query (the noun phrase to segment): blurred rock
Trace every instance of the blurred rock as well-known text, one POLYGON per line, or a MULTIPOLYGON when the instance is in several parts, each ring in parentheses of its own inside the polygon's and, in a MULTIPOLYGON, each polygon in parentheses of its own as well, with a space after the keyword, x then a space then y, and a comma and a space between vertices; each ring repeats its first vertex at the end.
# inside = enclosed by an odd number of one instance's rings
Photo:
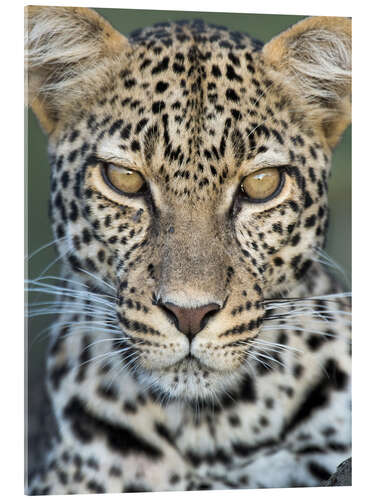
POLYGON ((339 465, 336 471, 323 486, 352 486, 352 457, 343 462, 339 465))

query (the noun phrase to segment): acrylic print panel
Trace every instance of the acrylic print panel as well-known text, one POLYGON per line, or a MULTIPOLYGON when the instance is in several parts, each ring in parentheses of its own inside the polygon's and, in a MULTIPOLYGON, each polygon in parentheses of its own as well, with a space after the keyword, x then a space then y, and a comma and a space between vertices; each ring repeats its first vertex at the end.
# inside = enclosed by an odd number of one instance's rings
POLYGON ((339 465, 351 456, 350 437, 350 183, 350 96, 351 36, 350 19, 341 18, 189 12, 31 7, 27 10, 28 29, 27 60, 30 113, 28 131, 28 406, 27 493, 40 494, 262 488, 351 484, 348 462, 340 475, 329 479, 339 465))

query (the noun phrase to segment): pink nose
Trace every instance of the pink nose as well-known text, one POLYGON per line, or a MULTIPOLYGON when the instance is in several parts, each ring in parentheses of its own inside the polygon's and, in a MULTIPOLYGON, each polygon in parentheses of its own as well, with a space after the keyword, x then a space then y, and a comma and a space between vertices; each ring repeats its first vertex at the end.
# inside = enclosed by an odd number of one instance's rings
POLYGON ((176 327, 191 340, 198 332, 202 330, 205 325, 204 321, 209 313, 215 312, 220 309, 220 305, 213 303, 195 308, 185 308, 177 306, 171 303, 166 302, 163 305, 168 311, 172 313, 176 320, 176 327))

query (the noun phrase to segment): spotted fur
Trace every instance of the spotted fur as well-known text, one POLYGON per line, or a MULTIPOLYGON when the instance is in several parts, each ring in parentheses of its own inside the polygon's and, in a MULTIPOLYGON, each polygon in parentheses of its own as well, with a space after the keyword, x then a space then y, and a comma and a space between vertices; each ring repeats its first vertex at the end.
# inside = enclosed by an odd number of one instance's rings
MULTIPOLYGON (((316 254, 324 245, 328 217, 327 186, 332 149, 350 120, 350 21, 342 18, 308 18, 264 46, 248 36, 198 21, 163 23, 134 32, 127 40, 89 9, 32 7, 28 11, 27 61, 30 103, 49 137, 49 155, 52 172, 50 214, 62 267, 61 281, 34 280, 31 289, 58 295, 58 302, 47 311, 60 313, 53 327, 48 358, 48 388, 59 430, 52 448, 46 455, 44 470, 30 482, 30 494, 89 493, 238 488, 313 486, 322 483, 350 453, 350 351, 348 298, 319 262, 316 254), (279 196, 264 203, 250 203, 240 188, 242 178, 259 168, 279 167, 285 183, 279 196), (112 162, 140 171, 148 186, 140 194, 125 196, 114 191, 103 181, 100 167, 112 162), (218 306, 193 339, 182 333, 164 303, 192 309, 214 302, 218 306)), ((44 305, 36 306, 35 314, 47 312, 44 305)))

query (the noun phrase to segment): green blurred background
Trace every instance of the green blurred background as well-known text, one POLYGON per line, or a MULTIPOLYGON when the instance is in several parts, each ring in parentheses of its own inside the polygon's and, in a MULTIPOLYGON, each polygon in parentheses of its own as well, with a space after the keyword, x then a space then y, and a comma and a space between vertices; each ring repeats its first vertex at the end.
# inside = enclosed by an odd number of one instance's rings
MULTIPOLYGON (((217 24, 224 25, 233 30, 245 32, 256 38, 265 42, 303 18, 303 16, 192 12, 108 9, 95 9, 108 20, 119 31, 126 34, 137 28, 146 26, 161 21, 198 18, 217 24)), ((37 121, 32 112, 28 110, 26 135, 27 143, 26 155, 28 180, 26 190, 28 211, 26 215, 28 229, 27 242, 29 255, 38 248, 52 240, 52 235, 47 214, 49 186, 49 168, 47 160, 47 139, 42 132, 37 121)), ((351 129, 349 128, 334 153, 332 175, 330 181, 330 199, 331 217, 327 248, 327 252, 345 270, 349 284, 351 277, 351 129)), ((46 345, 46 336, 37 339, 38 333, 52 321, 51 317, 31 319, 28 326, 29 340, 29 384, 40 386, 41 377, 46 345)), ((38 276, 57 256, 51 247, 40 252, 28 261, 28 274, 30 278, 38 276)), ((58 272, 58 267, 54 265, 47 273, 51 274, 58 272)), ((34 399, 30 404, 36 404, 34 399)))

